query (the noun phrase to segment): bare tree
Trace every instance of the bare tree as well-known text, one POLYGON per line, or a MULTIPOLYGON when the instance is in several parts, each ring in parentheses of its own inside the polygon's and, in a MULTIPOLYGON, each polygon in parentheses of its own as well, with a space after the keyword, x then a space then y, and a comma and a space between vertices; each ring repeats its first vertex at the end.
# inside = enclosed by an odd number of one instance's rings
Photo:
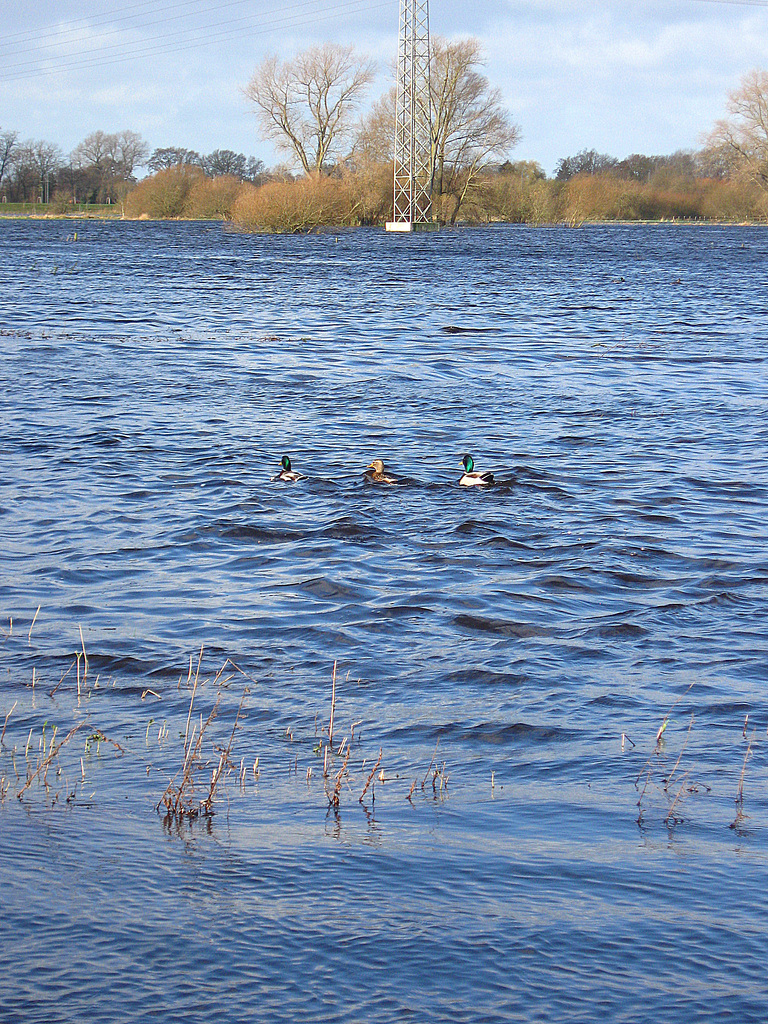
POLYGON ((709 150, 719 155, 721 163, 729 164, 732 170, 745 172, 764 189, 768 192, 768 71, 752 70, 743 77, 739 88, 730 93, 727 106, 730 117, 717 122, 705 141, 709 150))
POLYGON ((73 164, 79 167, 89 167, 104 168, 108 163, 112 140, 108 133, 99 130, 90 134, 74 148, 71 155, 73 164))
POLYGON ((0 184, 2 182, 7 170, 9 170, 11 161, 12 161, 18 137, 18 132, 11 130, 0 131, 0 184))
POLYGON ((246 177, 247 161, 245 155, 228 149, 222 150, 217 149, 202 158, 201 165, 206 175, 210 177, 216 177, 229 174, 242 180, 246 177))
POLYGON ((136 132, 125 130, 115 133, 107 133, 99 130, 90 134, 72 151, 70 159, 73 170, 76 174, 79 189, 96 202, 112 201, 125 196, 127 184, 133 181, 133 173, 136 167, 142 165, 147 158, 149 150, 143 138, 136 132))
POLYGON ((617 167, 619 163, 617 159, 607 154, 601 154, 593 149, 589 150, 585 149, 573 156, 560 159, 555 170, 555 178, 559 181, 568 181, 579 174, 594 175, 608 173, 617 167))
POLYGON ((435 195, 450 197, 454 208, 447 215, 452 223, 471 190, 477 185, 480 173, 488 162, 494 159, 503 160, 520 137, 520 130, 503 105, 500 89, 491 87, 487 79, 478 69, 483 63, 482 47, 475 38, 453 42, 433 36, 431 50, 431 86, 433 113, 432 149, 435 195))
POLYGON ((146 165, 150 171, 155 172, 177 166, 188 165, 199 166, 202 158, 198 152, 179 147, 166 147, 164 148, 156 148, 148 160, 146 165))
POLYGON ((394 86, 374 103, 361 120, 356 134, 353 151, 354 164, 378 164, 391 163, 394 159, 394 145, 396 102, 396 88, 394 86))
POLYGON ((145 163, 149 153, 149 149, 145 141, 139 133, 126 129, 112 135, 111 156, 113 163, 113 174, 125 181, 132 180, 135 168, 145 163))
MULTIPOLYGON (((431 43, 431 71, 433 194, 436 200, 446 199, 447 219, 454 221, 470 193, 477 187, 484 167, 493 160, 502 162, 519 138, 519 130, 502 104, 500 90, 491 87, 487 79, 478 69, 482 62, 482 49, 478 40, 471 39, 452 42, 433 36, 431 43)), ((390 162, 394 159, 395 92, 393 88, 375 103, 359 127, 354 153, 356 163, 390 162)))
POLYGON ((245 172, 243 180, 256 184, 264 183, 267 176, 267 172, 263 160, 250 156, 247 161, 245 172))
POLYGON ((344 155, 345 148, 349 145, 353 128, 352 117, 375 73, 375 63, 368 58, 355 53, 354 48, 328 43, 301 52, 291 61, 281 61, 275 56, 267 57, 256 70, 244 92, 255 108, 264 136, 274 141, 279 149, 290 154, 301 166, 306 174, 322 174, 332 162, 344 155))
POLYGON ((30 139, 17 146, 14 152, 12 166, 13 173, 9 177, 9 191, 14 199, 21 202, 34 201, 39 198, 46 199, 53 194, 56 184, 56 177, 62 165, 62 155, 58 145, 44 141, 30 139))

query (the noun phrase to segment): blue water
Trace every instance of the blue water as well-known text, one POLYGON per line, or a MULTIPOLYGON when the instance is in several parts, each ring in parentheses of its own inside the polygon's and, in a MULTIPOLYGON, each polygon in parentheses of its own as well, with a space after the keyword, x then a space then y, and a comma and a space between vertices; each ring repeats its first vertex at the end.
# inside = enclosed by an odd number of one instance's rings
POLYGON ((488 228, 395 239, 375 230, 295 238, 238 235, 218 225, 8 221, 0 224, 0 531, 0 783, 1 1019, 31 1021, 243 1021, 372 1022, 765 1020, 768 1015, 768 706, 768 306, 765 298, 768 234, 763 228, 690 227, 488 228), (197 802, 230 739, 230 766, 208 815, 170 820, 155 806, 220 692, 216 715, 204 732, 197 802), (462 452, 497 476, 492 489, 458 487, 462 452), (396 486, 365 484, 362 471, 377 456, 401 479, 396 486), (286 452, 307 479, 291 486, 270 481, 286 452), (323 779, 333 664, 337 663, 333 754, 323 779), (45 769, 47 754, 79 724, 45 769))

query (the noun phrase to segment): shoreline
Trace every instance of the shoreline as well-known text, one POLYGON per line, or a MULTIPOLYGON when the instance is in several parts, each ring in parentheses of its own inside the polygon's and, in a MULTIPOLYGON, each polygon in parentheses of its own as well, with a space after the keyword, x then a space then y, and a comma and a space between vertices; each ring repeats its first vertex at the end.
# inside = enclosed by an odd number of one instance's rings
MULTIPOLYGON (((479 228, 512 227, 543 228, 566 227, 572 230, 583 228, 614 226, 634 227, 663 226, 696 227, 768 227, 768 221, 743 221, 663 218, 650 220, 586 220, 574 225, 561 221, 531 223, 524 221, 496 221, 479 224, 460 222, 454 225, 442 225, 440 230, 449 230, 453 228, 479 228)), ((187 223, 226 224, 244 231, 234 221, 223 218, 154 218, 143 215, 136 217, 97 212, 61 213, 5 213, 0 210, 0 221, 84 221, 154 223, 187 223)), ((384 228, 384 223, 380 225, 327 225, 321 230, 330 231, 384 228)), ((255 231, 247 233, 266 234, 281 234, 273 231, 255 231)), ((318 233, 316 231, 299 233, 318 233)))

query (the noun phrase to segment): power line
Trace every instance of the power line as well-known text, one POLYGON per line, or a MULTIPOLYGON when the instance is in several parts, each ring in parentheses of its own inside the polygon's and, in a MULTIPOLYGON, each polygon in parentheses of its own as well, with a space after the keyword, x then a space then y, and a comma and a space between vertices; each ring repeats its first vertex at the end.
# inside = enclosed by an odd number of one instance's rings
POLYGON ((768 0, 689 0, 689 2, 701 2, 721 4, 727 4, 737 6, 745 6, 768 7, 768 0))
MULTIPOLYGON (((224 26, 234 29, 236 25, 250 24, 252 19, 245 17, 181 30, 181 35, 189 35, 192 31, 205 32, 224 26)), ((90 53, 104 54, 108 51, 118 49, 126 45, 125 41, 108 44, 95 40, 93 45, 79 49, 77 60, 83 59, 90 53)), ((12 64, 5 64, 4 73, 13 73, 30 65, 34 68, 44 62, 48 57, 35 57, 12 64)), ((180 13, 165 19, 143 22, 135 27, 141 29, 150 29, 158 25, 163 25, 186 18, 188 14, 180 13)), ((284 8, 280 18, 286 17, 290 11, 313 6, 319 0, 304 0, 304 2, 294 4, 284 8)), ((253 2, 253 0, 229 0, 229 2, 217 5, 220 10, 231 7, 253 2)), ((59 36, 57 41, 43 44, 37 49, 48 49, 60 47, 67 39, 59 36)), ((106 31, 105 36, 116 35, 125 30, 115 27, 106 31)), ((176 4, 166 10, 190 6, 188 1, 176 4)), ((162 35, 154 35, 142 45, 152 40, 162 38, 162 35)), ((71 30, 71 25, 66 25, 67 30, 71 30)), ((182 41, 177 34, 176 41, 182 41)), ((128 20, 124 18, 117 21, 128 20)))
MULTIPOLYGON (((322 14, 313 9, 321 0, 305 0, 283 8, 279 16, 260 16, 256 29, 250 16, 215 22, 183 30, 171 41, 163 39, 163 33, 156 33, 140 44, 120 52, 128 43, 98 43, 80 50, 77 57, 66 60, 62 57, 38 56, 6 65, 0 71, 0 81, 8 82, 128 62, 134 59, 180 52, 224 41, 243 31, 250 35, 262 35, 277 28, 286 28, 313 22, 330 20, 341 14, 376 10, 396 5, 397 0, 385 0, 372 4, 359 0, 334 4, 322 14), (309 7, 305 14, 298 13, 309 7)), ((206 0, 177 0, 173 3, 158 5, 151 0, 142 0, 111 12, 67 22, 63 29, 72 32, 109 24, 106 36, 117 36, 121 30, 117 25, 123 23, 138 30, 151 29, 186 17, 219 12, 253 2, 253 0, 226 0, 200 9, 199 4, 206 0), (170 17, 157 19, 159 14, 177 12, 170 17), (138 12, 150 13, 151 17, 148 21, 138 12)), ((37 44, 37 50, 54 49, 66 41, 59 30, 45 33, 21 32, 4 36, 0 49, 17 48, 28 42, 37 44)), ((749 7, 768 7, 768 0, 688 0, 692 2, 749 7)))
MULTIPOLYGON (((111 24, 136 18, 137 14, 120 14, 119 8, 116 14, 110 13, 95 14, 87 17, 67 21, 65 26, 69 29, 84 29, 103 24, 111 24)), ((38 43, 41 39, 54 38, 60 35, 60 28, 53 30, 32 31, 28 30, 4 34, 0 49, 9 45, 27 42, 32 43, 38 43)), ((149 0, 143 1, 121 9, 125 11, 135 11, 148 9, 154 14, 184 6, 192 6, 202 0, 185 0, 169 5, 156 4, 149 0)))
MULTIPOLYGON (((256 28, 251 27, 253 23, 250 18, 242 18, 201 26, 181 34, 187 38, 153 42, 162 38, 156 35, 138 46, 105 59, 100 55, 106 50, 120 50, 124 44, 110 44, 97 50, 92 48, 83 52, 81 57, 65 60, 58 57, 58 64, 46 64, 51 58, 37 58, 11 66, 0 72, 0 81, 13 81, 111 65, 145 57, 185 51, 218 42, 222 42, 236 35, 263 35, 277 28, 287 28, 312 22, 331 20, 344 13, 351 14, 393 6, 396 0, 385 0, 372 4, 363 0, 352 0, 334 4, 322 14, 314 10, 299 14, 301 9, 314 6, 319 0, 306 0, 288 8, 277 18, 261 19, 256 28), (211 31, 221 27, 219 32, 211 31)), ((233 0, 217 6, 221 9, 247 0, 233 0)))

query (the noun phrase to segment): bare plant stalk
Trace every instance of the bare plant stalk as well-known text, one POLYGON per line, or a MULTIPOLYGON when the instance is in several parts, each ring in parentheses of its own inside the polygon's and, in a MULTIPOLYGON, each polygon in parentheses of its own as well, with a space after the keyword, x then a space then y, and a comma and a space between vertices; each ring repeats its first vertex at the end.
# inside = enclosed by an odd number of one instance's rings
POLYGON ((85 686, 87 677, 88 669, 88 659, 85 648, 82 630, 82 626, 79 626, 79 630, 81 641, 83 658, 84 662, 83 687, 85 686))
POLYGON ((347 768, 350 755, 350 748, 348 748, 344 761, 336 777, 335 785, 333 793, 330 798, 329 802, 334 808, 338 808, 340 801, 340 793, 343 776, 347 768))
MULTIPOLYGON (((641 806, 642 800, 644 796, 650 781, 652 773, 652 769, 649 768, 645 784, 639 798, 638 802, 638 806, 641 806)), ((639 777, 637 781, 639 782, 639 777)))
POLYGON ((17 795, 19 799, 44 768, 47 768, 50 763, 58 754, 61 749, 86 723, 82 720, 78 725, 74 726, 63 740, 57 745, 51 749, 48 755, 39 765, 37 769, 28 779, 17 795))
POLYGON ((0 746, 2 746, 4 737, 6 730, 8 721, 13 711, 17 705, 18 701, 15 701, 14 704, 5 717, 4 725, 2 731, 0 735, 0 746))
POLYGON ((72 670, 75 666, 77 662, 77 658, 75 658, 66 671, 62 676, 57 684, 54 688, 49 694, 49 697, 53 697, 56 692, 66 677, 72 670))
MULTIPOLYGON (((193 707, 194 700, 199 677, 199 662, 198 665, 198 671, 195 677, 186 726, 185 731, 184 749, 186 758, 188 743, 189 729, 193 707)), ((201 648, 200 659, 202 658, 202 646, 201 648)))
POLYGON ((421 785, 422 790, 423 790, 430 772, 434 763, 435 758, 439 744, 439 736, 428 768, 421 785))
POLYGON ((679 790, 671 806, 667 815, 664 820, 664 823, 667 824, 673 816, 673 811, 681 796, 685 787, 689 772, 686 772, 679 790))
POLYGON ((336 674, 337 662, 334 660, 332 679, 332 700, 329 726, 328 745, 333 749, 333 730, 335 710, 336 694, 336 674))
POLYGON ((752 744, 754 737, 754 732, 748 745, 744 760, 739 782, 737 800, 736 802, 740 805, 743 803, 743 786, 746 767, 748 758, 751 752, 752 744))
POLYGON ((369 776, 358 802, 362 803, 364 797, 370 785, 381 762, 383 754, 383 748, 380 748, 380 752, 377 760, 369 776))
POLYGON ((679 764, 688 742, 690 736, 692 725, 694 720, 694 716, 692 713, 686 738, 674 766, 667 779, 664 786, 665 792, 667 791, 668 786, 672 779, 679 764))
MULTIPOLYGON (((677 699, 670 708, 668 712, 664 717, 661 725, 656 735, 656 745, 654 749, 654 753, 658 753, 659 743, 668 723, 669 718, 673 710, 695 684, 695 679, 677 699)), ((639 773, 635 781, 635 786, 637 786, 647 767, 650 765, 653 755, 651 755, 639 773)))
POLYGON ((28 642, 31 643, 31 634, 40 610, 41 606, 39 605, 36 612, 34 616, 29 630, 28 637, 28 642))
MULTIPOLYGON (((199 679, 199 662, 198 671, 195 677, 185 733, 184 754, 181 768, 170 781, 157 806, 165 806, 168 815, 180 818, 186 815, 210 814, 219 782, 223 776, 231 770, 237 770, 241 786, 244 785, 245 770, 243 759, 238 766, 232 763, 231 754, 235 736, 240 724, 245 700, 250 691, 247 686, 243 692, 227 745, 223 748, 215 748, 219 753, 218 761, 212 769, 205 799, 201 800, 196 808, 192 806, 195 787, 195 774, 206 768, 201 759, 201 752, 204 735, 217 714, 221 698, 220 691, 208 717, 204 722, 201 714, 199 728, 196 722, 190 735, 189 731, 195 695, 199 679), (180 775, 180 781, 175 784, 180 775)), ((258 779, 258 757, 254 763, 254 777, 258 779)), ((215 677, 220 680, 227 663, 215 677)))

